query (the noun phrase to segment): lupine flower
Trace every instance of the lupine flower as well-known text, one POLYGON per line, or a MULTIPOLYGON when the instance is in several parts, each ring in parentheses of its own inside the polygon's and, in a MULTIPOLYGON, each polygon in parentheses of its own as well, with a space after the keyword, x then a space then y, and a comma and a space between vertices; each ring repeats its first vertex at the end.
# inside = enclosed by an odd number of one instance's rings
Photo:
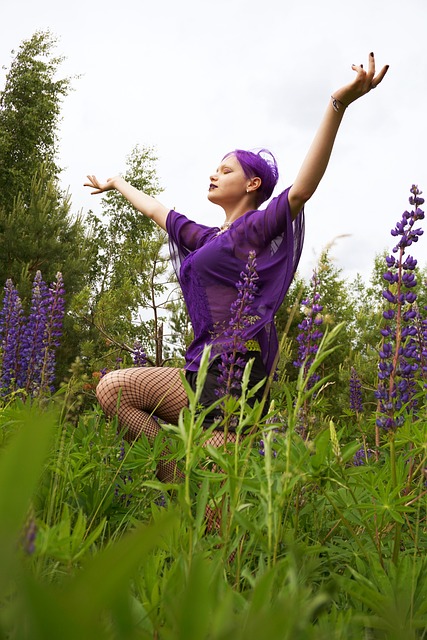
POLYGON ((350 389, 350 408, 357 413, 362 413, 363 411, 361 384, 359 377, 354 367, 351 367, 351 372, 349 385, 350 389))
POLYGON ((161 493, 158 498, 155 499, 154 502, 157 506, 162 508, 166 508, 167 504, 166 495, 163 493, 161 493))
POLYGON ((229 395, 240 396, 241 382, 246 362, 239 354, 243 354, 247 352, 246 341, 246 332, 253 322, 252 305, 257 289, 256 255, 255 251, 249 251, 247 267, 241 274, 241 279, 236 285, 238 295, 231 307, 231 318, 229 322, 229 326, 224 333, 224 338, 222 344, 222 350, 219 367, 220 371, 218 378, 218 388, 216 392, 219 398, 229 395))
MULTIPOLYGON (((427 388, 427 315, 422 319, 418 313, 418 317, 420 329, 419 333, 420 351, 420 366, 421 376, 424 381, 424 387, 427 388)), ((427 310, 427 305, 423 307, 426 312, 427 310)))
MULTIPOLYGON (((132 497, 132 494, 122 493, 121 488, 122 484, 128 484, 133 482, 132 474, 130 472, 126 473, 120 473, 119 477, 121 481, 115 484, 114 495, 117 500, 126 506, 126 507, 130 505, 132 497)), ((120 444, 119 450, 116 456, 119 462, 123 462, 126 456, 126 452, 124 440, 122 440, 120 444)))
POLYGON ((354 455, 353 460, 353 465, 356 466, 363 466, 373 454, 373 450, 369 449, 365 449, 363 446, 358 449, 354 455))
POLYGON ((0 393, 3 395, 12 391, 15 387, 17 375, 19 375, 20 363, 20 352, 23 318, 23 311, 21 302, 18 293, 13 284, 12 280, 8 279, 4 288, 5 292, 2 309, 0 313, 0 332, 2 359, 2 363, 0 381, 0 393))
MULTIPOLYGON (((265 443, 263 439, 262 438, 259 442, 259 449, 258 451, 261 456, 265 456, 265 443)), ((277 456, 277 452, 275 449, 271 448, 271 452, 273 457, 276 458, 277 456)), ((277 438, 273 438, 272 443, 277 442, 277 438)))
MULTIPOLYGON (((125 493, 121 492, 121 487, 119 483, 116 483, 114 493, 115 498, 125 507, 129 507, 132 501, 133 495, 132 493, 125 493)), ((133 479, 132 475, 130 472, 119 475, 122 485, 131 484, 133 483, 133 479)))
POLYGON ((379 381, 376 393, 378 408, 377 426, 392 431, 403 422, 403 415, 397 415, 405 404, 412 410, 415 406, 415 376, 419 368, 420 355, 416 339, 417 330, 413 323, 416 313, 415 303, 417 294, 412 290, 417 284, 414 271, 418 262, 411 256, 405 256, 405 250, 424 233, 420 228, 414 228, 415 222, 424 219, 424 213, 419 206, 425 201, 420 196, 421 192, 416 185, 412 185, 409 201, 414 208, 411 212, 405 211, 401 219, 391 231, 392 237, 401 237, 392 252, 397 256, 389 255, 386 259, 388 270, 383 276, 389 287, 383 291, 383 296, 389 303, 389 308, 384 311, 383 318, 387 321, 381 331, 383 341, 379 354, 380 358, 378 375, 379 381))
POLYGON ((6 283, 3 307, 0 317, 0 332, 3 357, 0 385, 3 394, 16 390, 24 390, 32 396, 51 389, 54 377, 55 353, 62 331, 62 322, 64 314, 64 291, 61 273, 57 273, 57 281, 48 289, 42 279, 40 271, 38 271, 34 279, 30 312, 26 321, 20 300, 11 280, 6 283))
POLYGON ((121 443, 119 451, 117 455, 117 459, 120 461, 123 461, 125 457, 125 447, 124 440, 122 440, 121 443))
POLYGON ((136 340, 133 346, 132 357, 135 367, 142 367, 146 366, 147 362, 147 355, 140 341, 136 340))
POLYGON ((32 512, 28 517, 26 522, 24 528, 22 535, 22 545, 24 550, 28 555, 32 555, 35 551, 36 547, 35 543, 37 534, 37 526, 35 518, 32 512))
MULTIPOLYGON (((304 372, 308 371, 318 350, 323 333, 319 328, 323 322, 323 317, 321 313, 324 307, 319 303, 320 295, 317 290, 319 282, 317 272, 314 271, 311 281, 312 292, 311 296, 301 301, 304 308, 305 317, 298 326, 300 332, 297 337, 297 341, 299 345, 297 359, 293 362, 294 366, 299 368, 304 366, 304 372)), ((316 373, 310 377, 306 388, 311 388, 321 377, 316 373)))
POLYGON ((53 390, 54 373, 55 365, 55 353, 60 344, 60 339, 62 335, 62 327, 65 310, 64 289, 62 274, 59 271, 56 276, 56 281, 50 285, 48 293, 48 306, 49 312, 47 318, 45 331, 44 350, 43 366, 41 374, 41 390, 53 390))
POLYGON ((17 387, 24 389, 32 395, 35 395, 40 388, 41 382, 41 371, 43 366, 46 328, 49 311, 48 308, 48 291, 47 286, 42 279, 41 272, 37 271, 33 283, 30 313, 26 322, 22 333, 21 350, 21 365, 19 373, 17 377, 17 387))

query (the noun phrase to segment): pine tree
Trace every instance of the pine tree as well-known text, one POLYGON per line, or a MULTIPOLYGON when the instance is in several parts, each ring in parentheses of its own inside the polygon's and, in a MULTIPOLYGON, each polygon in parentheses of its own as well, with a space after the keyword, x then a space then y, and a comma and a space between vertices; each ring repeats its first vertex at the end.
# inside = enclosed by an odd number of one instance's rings
POLYGON ((63 59, 52 54, 57 40, 49 33, 39 31, 21 44, 7 74, 4 89, 0 95, 0 284, 10 277, 19 289, 23 302, 28 299, 33 279, 37 271, 41 270, 46 280, 52 281, 59 270, 63 275, 68 299, 74 291, 81 289, 84 272, 84 228, 81 218, 71 216, 69 196, 60 189, 58 177, 61 171, 56 162, 58 147, 58 129, 62 99, 67 95, 70 85, 70 78, 57 79, 58 68, 63 59))

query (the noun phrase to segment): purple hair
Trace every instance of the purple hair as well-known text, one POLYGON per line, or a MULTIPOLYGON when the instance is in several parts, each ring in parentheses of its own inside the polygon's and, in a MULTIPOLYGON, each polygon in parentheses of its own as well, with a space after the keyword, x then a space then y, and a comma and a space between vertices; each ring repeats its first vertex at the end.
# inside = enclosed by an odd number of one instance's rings
POLYGON ((226 154, 223 159, 233 155, 235 156, 242 167, 244 173, 247 178, 258 177, 261 179, 261 184, 257 191, 257 207, 271 196, 278 180, 279 174, 276 161, 272 153, 266 149, 261 149, 257 151, 248 151, 237 149, 226 154))

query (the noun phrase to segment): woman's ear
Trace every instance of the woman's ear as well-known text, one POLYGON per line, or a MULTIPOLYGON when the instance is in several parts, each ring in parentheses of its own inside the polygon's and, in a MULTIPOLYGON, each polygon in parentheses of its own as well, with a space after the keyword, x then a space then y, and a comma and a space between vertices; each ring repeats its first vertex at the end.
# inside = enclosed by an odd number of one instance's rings
POLYGON ((261 178, 257 177, 253 177, 248 184, 246 191, 248 193, 255 191, 260 187, 262 182, 261 178))

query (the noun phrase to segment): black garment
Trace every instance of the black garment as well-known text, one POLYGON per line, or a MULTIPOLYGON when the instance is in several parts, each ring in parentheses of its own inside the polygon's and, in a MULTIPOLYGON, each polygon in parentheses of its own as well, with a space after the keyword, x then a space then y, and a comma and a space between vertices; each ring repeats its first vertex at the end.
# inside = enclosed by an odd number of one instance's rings
MULTIPOLYGON (((219 387, 218 378, 221 374, 219 367, 221 361, 219 357, 210 362, 203 389, 198 403, 204 407, 210 407, 218 398, 216 391, 219 387)), ((263 379, 267 380, 267 373, 259 351, 249 351, 244 354, 236 354, 236 357, 242 358, 247 362, 253 358, 254 360, 251 371, 249 383, 250 389, 263 379)), ((206 417, 204 423, 205 428, 211 427, 214 422, 220 422, 223 416, 220 404, 212 410, 206 417)), ((264 392, 265 382, 247 402, 252 408, 256 401, 261 402, 264 392)), ((192 389, 196 390, 196 385, 198 372, 186 370, 185 375, 192 389)), ((263 410, 263 417, 268 409, 269 401, 267 397, 263 410)), ((230 423, 227 429, 230 432, 235 432, 235 427, 230 423)), ((219 424, 215 430, 224 431, 224 426, 219 424)), ((250 424, 246 430, 250 429, 250 424)))

